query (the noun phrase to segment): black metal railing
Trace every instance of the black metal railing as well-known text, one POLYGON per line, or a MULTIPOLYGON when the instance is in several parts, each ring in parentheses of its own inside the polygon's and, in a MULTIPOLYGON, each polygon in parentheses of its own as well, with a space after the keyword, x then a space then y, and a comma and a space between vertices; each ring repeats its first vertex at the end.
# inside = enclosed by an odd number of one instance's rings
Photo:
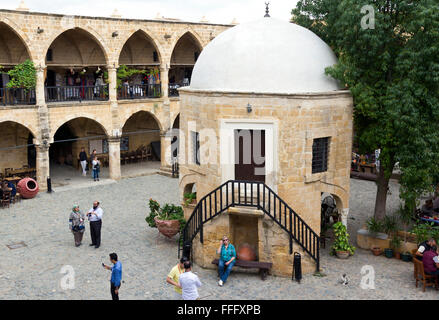
POLYGON ((117 100, 136 99, 159 98, 160 98, 161 94, 161 84, 152 84, 150 85, 123 85, 118 89, 117 94, 117 100))
POLYGON ((104 85, 98 86, 67 86, 45 87, 45 96, 46 102, 55 102, 78 101, 107 101, 109 97, 108 84, 104 85))
POLYGON ((168 96, 171 97, 178 97, 179 95, 179 93, 177 89, 181 87, 189 86, 189 83, 185 83, 181 82, 182 83, 170 83, 169 85, 168 96))
POLYGON ((186 224, 180 237, 178 252, 179 256, 183 248, 182 246, 192 242, 198 233, 200 234, 200 242, 203 243, 203 225, 215 217, 224 212, 231 207, 240 206, 253 207, 263 212, 276 222, 279 227, 289 234, 289 253, 293 254, 293 240, 297 242, 312 258, 316 263, 316 270, 319 271, 320 265, 319 259, 320 253, 320 238, 304 220, 270 188, 262 182, 229 180, 205 196, 198 202, 186 224))
POLYGON ((36 105, 36 96, 35 89, 17 88, 0 88, 0 105, 36 105))

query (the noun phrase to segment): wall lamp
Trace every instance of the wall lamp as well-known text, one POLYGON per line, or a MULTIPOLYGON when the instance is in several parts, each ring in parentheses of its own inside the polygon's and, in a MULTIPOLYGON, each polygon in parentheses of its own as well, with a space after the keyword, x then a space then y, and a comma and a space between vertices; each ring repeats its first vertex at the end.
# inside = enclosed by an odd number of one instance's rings
POLYGON ((112 34, 112 36, 113 38, 118 36, 118 31, 114 31, 112 34))
POLYGON ((40 34, 44 32, 44 29, 43 29, 39 27, 37 29, 37 33, 40 34))
POLYGON ((252 107, 248 102, 247 107, 247 112, 250 113, 252 112, 252 107))
POLYGON ((165 34, 164 37, 166 39, 170 39, 171 37, 171 35, 167 34, 165 34))

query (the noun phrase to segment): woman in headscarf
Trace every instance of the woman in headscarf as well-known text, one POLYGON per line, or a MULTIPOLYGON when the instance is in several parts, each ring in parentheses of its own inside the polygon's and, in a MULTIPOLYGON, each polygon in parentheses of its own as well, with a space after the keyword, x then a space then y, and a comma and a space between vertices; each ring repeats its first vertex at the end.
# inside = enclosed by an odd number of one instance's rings
POLYGON ((78 247, 82 244, 81 243, 85 229, 85 224, 84 226, 85 219, 85 215, 80 210, 78 205, 76 205, 72 208, 72 212, 70 213, 69 222, 69 226, 74 236, 75 246, 78 247))

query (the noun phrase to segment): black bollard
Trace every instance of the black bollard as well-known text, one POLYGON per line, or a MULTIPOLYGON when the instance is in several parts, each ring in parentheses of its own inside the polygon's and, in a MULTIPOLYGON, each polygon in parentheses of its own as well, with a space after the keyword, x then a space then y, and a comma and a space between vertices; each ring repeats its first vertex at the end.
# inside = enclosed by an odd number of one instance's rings
POLYGON ((50 193, 52 192, 51 181, 50 177, 47 177, 47 192, 50 193))
POLYGON ((293 267, 292 280, 296 279, 296 281, 300 283, 300 281, 302 278, 301 261, 301 257, 300 253, 296 252, 295 251, 294 256, 293 267))

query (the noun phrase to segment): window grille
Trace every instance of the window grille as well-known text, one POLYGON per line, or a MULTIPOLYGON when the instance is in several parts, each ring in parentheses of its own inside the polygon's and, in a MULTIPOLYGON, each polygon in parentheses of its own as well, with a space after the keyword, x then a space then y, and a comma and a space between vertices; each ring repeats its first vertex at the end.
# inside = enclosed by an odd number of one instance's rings
POLYGON ((193 162, 198 165, 200 165, 200 148, 199 133, 197 132, 192 131, 192 139, 193 157, 193 162))
POLYGON ((312 164, 312 173, 326 172, 327 170, 328 161, 329 147, 329 137, 315 139, 313 139, 313 146, 312 151, 313 149, 312 164))

